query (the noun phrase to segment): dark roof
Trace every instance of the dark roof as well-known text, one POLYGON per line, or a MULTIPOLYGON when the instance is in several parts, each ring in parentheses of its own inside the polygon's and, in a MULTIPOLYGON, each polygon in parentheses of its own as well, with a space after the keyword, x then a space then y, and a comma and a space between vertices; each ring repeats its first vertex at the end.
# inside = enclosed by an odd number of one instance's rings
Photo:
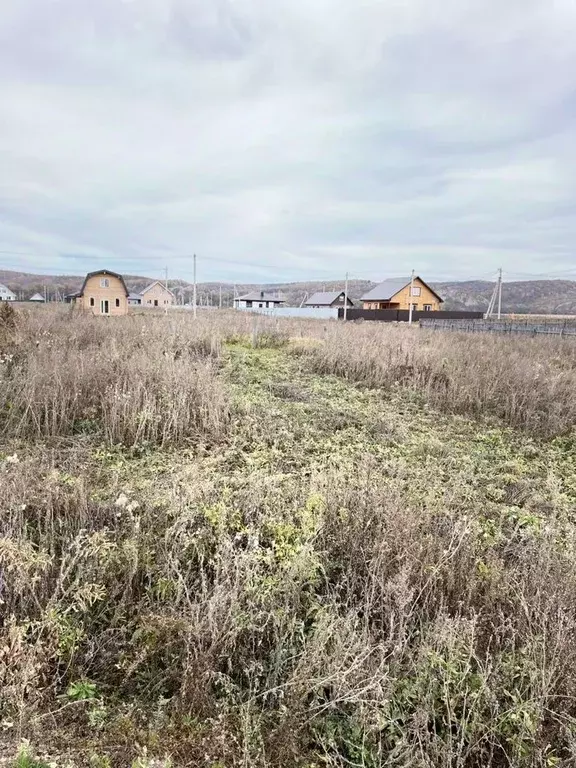
MULTIPOLYGON (((388 301, 400 291, 407 287, 411 282, 412 277, 396 278, 385 280, 366 294, 361 297, 361 301, 388 301)), ((430 290, 437 297, 440 302, 444 301, 420 276, 415 276, 413 280, 418 280, 430 290)))
POLYGON ((88 280, 96 276, 100 275, 114 277, 120 280, 124 290, 127 297, 129 296, 129 292, 125 282, 123 276, 117 273, 113 272, 109 270, 104 269, 91 272, 87 274, 81 289, 77 294, 72 294, 68 297, 73 298, 77 298, 84 295, 85 290, 88 280))
POLYGON ((282 303, 286 300, 276 294, 268 293, 264 291, 255 291, 239 297, 238 296, 238 300, 247 301, 264 301, 282 303))
POLYGON ((334 292, 318 292, 313 294, 305 303, 308 306, 330 306, 341 296, 346 292, 342 291, 336 291, 334 292))

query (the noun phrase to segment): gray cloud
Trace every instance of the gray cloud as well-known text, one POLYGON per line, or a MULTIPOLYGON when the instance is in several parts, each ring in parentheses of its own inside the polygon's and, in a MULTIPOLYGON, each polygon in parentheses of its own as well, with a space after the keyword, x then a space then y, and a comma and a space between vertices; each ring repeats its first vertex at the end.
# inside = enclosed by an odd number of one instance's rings
POLYGON ((413 266, 431 278, 488 275, 501 265, 510 273, 576 274, 575 243, 576 149, 573 140, 576 105, 573 78, 576 62, 573 40, 576 8, 570 0, 453 1, 427 0, 345 2, 341 0, 265 0, 102 0, 90 5, 71 0, 7 0, 0 9, 0 252, 0 266, 77 272, 103 265, 129 272, 157 273, 167 264, 174 276, 190 277, 192 252, 199 253, 203 279, 274 280, 337 276, 347 270, 365 278, 408 272, 413 266))

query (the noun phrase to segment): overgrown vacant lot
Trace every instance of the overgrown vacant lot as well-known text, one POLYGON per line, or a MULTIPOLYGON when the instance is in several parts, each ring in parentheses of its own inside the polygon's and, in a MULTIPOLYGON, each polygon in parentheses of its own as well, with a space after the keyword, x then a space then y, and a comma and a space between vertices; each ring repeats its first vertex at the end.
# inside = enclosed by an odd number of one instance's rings
POLYGON ((569 341, 429 336, 415 328, 284 322, 224 313, 201 317, 153 315, 104 320, 39 309, 0 319, 0 475, 2 506, 0 549, 0 750, 6 766, 184 767, 459 766, 569 767, 576 762, 576 348, 569 341))

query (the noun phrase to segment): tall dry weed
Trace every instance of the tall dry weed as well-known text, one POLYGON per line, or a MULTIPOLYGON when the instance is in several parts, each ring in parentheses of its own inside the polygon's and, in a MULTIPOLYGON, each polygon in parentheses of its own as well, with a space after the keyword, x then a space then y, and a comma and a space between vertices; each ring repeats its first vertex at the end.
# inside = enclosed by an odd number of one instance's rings
POLYGON ((31 313, 13 334, 12 344, 1 367, 0 425, 5 435, 22 438, 70 436, 79 433, 97 433, 112 443, 131 445, 148 442, 165 446, 179 444, 198 435, 221 437, 227 418, 227 402, 216 374, 220 342, 192 323, 178 318, 171 323, 162 317, 132 317, 108 320, 71 313, 37 314, 31 313))
POLYGON ((432 406, 445 411, 478 417, 495 417, 514 427, 525 429, 533 434, 547 437, 569 433, 576 423, 576 345, 569 340, 541 339, 492 335, 444 334, 412 329, 373 324, 330 325, 325 336, 325 344, 307 349, 307 354, 315 371, 334 374, 375 387, 387 389, 402 388, 411 390, 432 406))

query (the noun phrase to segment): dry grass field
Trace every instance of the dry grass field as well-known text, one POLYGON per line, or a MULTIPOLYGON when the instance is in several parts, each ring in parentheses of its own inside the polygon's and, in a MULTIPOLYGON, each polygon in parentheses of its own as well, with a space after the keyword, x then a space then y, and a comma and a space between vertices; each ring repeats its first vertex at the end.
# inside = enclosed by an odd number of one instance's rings
POLYGON ((154 315, 107 319, 36 307, 0 313, 0 764, 14 768, 168 768, 394 767, 403 768, 553 768, 576 764, 576 347, 570 340, 429 334, 418 329, 364 324, 281 321, 235 313, 154 315))

